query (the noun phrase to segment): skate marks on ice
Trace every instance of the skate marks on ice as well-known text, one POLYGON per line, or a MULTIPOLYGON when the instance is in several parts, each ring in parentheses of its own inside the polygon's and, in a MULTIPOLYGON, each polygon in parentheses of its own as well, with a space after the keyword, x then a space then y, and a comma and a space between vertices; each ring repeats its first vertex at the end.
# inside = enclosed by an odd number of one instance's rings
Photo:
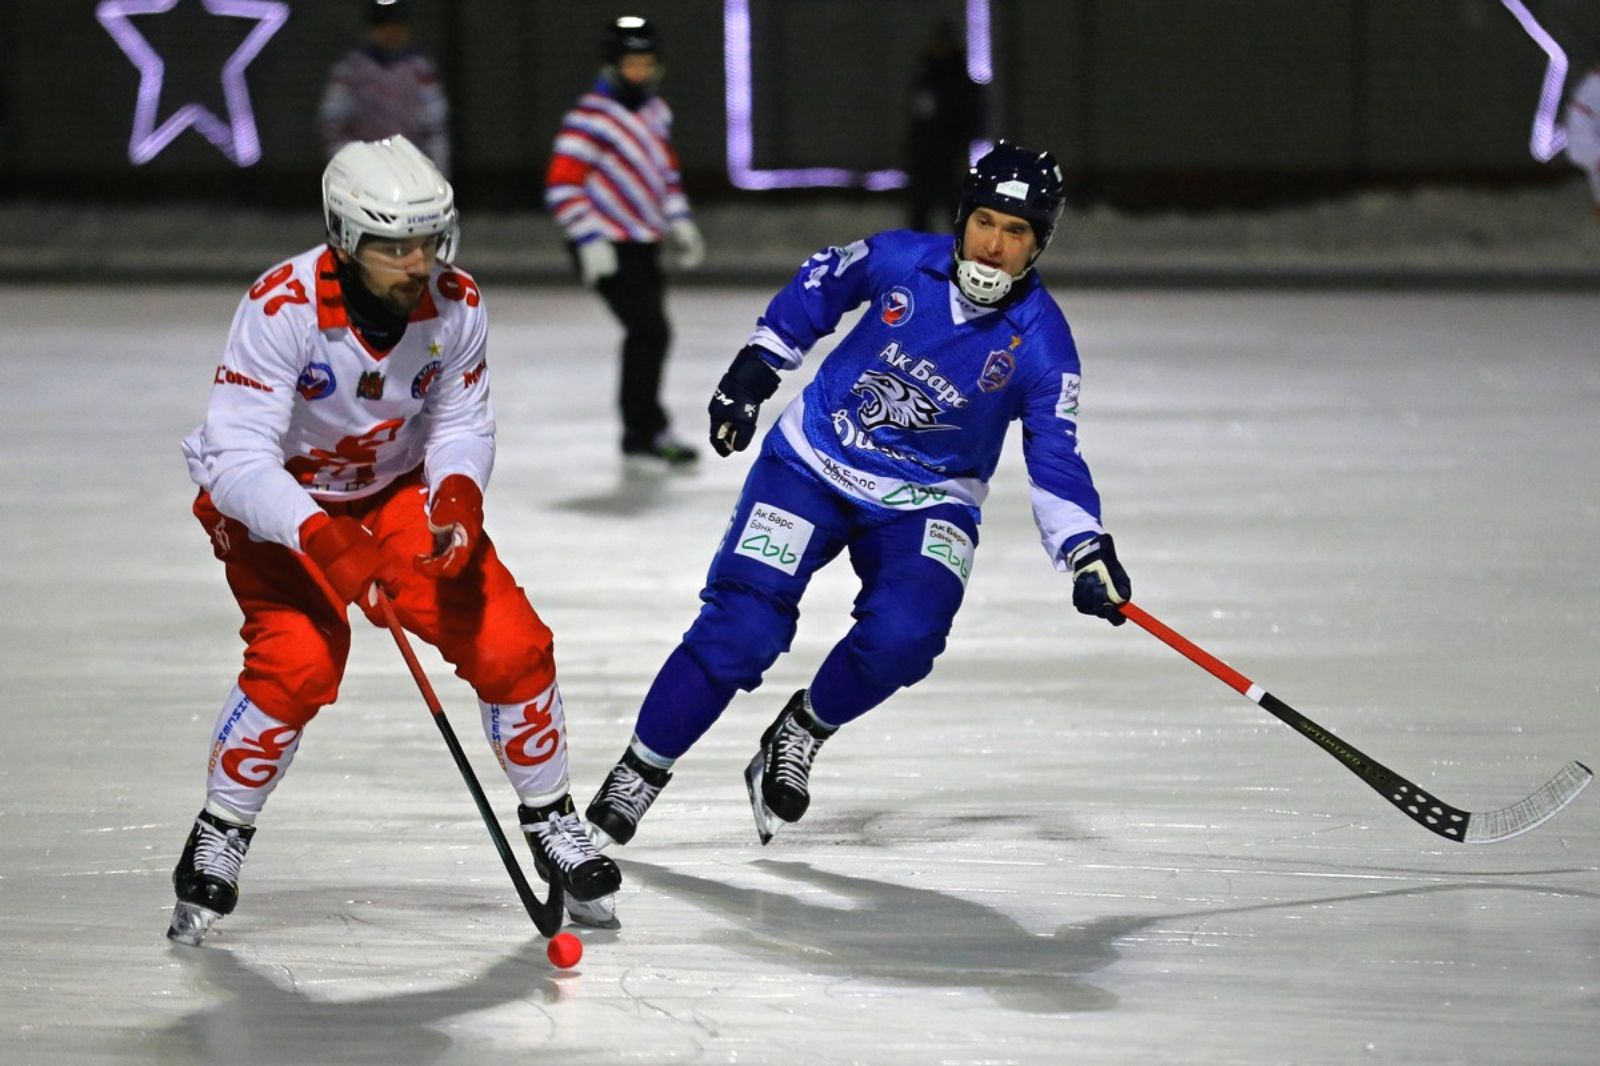
MULTIPOLYGON (((764 859, 750 862, 750 869, 791 884, 804 896, 819 888, 845 902, 820 904, 780 891, 732 885, 646 862, 623 860, 625 877, 741 925, 706 933, 705 941, 763 962, 850 979, 878 980, 927 988, 982 988, 1002 1008, 1039 1015, 1114 1010, 1120 997, 1083 979, 1124 958, 1123 941, 1160 930, 1160 939, 1193 938, 1216 918, 1278 912, 1287 914, 1372 905, 1381 913, 1391 900, 1421 900, 1461 892, 1503 892, 1586 901, 1600 900, 1600 893, 1538 882, 1450 878, 1419 872, 1413 876, 1431 883, 1145 915, 1110 915, 1058 926, 1052 934, 1034 934, 995 909, 945 893, 822 870, 808 863, 764 859)), ((1320 943, 1313 931, 1308 951, 1320 943)), ((1541 871, 1510 876, 1540 876, 1541 871)))
POLYGON ((542 938, 532 938, 482 973, 451 985, 372 998, 336 1001, 319 999, 302 989, 291 967, 279 964, 258 966, 246 961, 252 953, 247 947, 171 947, 171 954, 191 969, 197 985, 229 994, 162 1030, 131 1037, 127 1051, 156 1061, 209 1063, 246 1062, 263 1066, 296 1066, 320 1062, 387 1064, 391 1066, 428 1066, 450 1051, 454 1042, 442 1029, 450 1019, 520 1001, 535 1005, 529 1016, 543 1018, 548 1039, 555 1027, 540 1005, 554 1004, 561 996, 560 978, 551 976, 542 938))

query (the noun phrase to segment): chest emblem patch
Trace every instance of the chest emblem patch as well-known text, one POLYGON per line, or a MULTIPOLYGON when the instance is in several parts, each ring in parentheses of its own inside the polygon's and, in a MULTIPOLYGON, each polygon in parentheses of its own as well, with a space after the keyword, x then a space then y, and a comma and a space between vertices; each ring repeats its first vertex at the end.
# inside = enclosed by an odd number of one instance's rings
POLYGON ((880 320, 890 327, 899 327, 909 321, 914 311, 914 299, 910 290, 902 286, 895 286, 880 296, 880 320))
POLYGON ((980 389, 986 392, 995 392, 1001 390, 1009 381, 1016 367, 1016 359, 1009 351, 998 349, 990 352, 980 374, 978 382, 980 389))

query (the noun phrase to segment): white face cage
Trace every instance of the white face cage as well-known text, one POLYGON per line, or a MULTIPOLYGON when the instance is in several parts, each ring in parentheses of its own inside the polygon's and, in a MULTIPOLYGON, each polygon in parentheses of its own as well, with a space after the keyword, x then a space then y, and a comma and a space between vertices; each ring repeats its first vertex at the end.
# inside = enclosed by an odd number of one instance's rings
POLYGON ((956 279, 961 292, 969 299, 978 304, 987 306, 999 302, 1010 291, 1014 278, 999 267, 987 265, 972 259, 958 258, 956 270, 956 279))
POLYGON ((433 163, 403 135, 374 142, 353 142, 340 149, 328 163, 322 178, 323 205, 330 243, 354 256, 363 237, 401 239, 440 234, 439 259, 451 262, 459 244, 459 228, 452 187, 433 163))

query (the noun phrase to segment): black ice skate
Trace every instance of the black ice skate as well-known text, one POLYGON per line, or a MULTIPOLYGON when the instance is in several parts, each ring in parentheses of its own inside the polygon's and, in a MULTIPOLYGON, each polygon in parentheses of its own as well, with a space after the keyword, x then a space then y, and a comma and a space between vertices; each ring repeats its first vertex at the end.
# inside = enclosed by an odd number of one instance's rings
POLYGON ((518 809, 519 822, 534 854, 536 873, 549 884, 553 875, 559 877, 568 914, 574 922, 604 928, 617 928, 614 895, 620 885, 620 871, 611 860, 603 856, 588 835, 569 795, 548 806, 534 809, 522 804, 518 809))
POLYGON ((232 912, 238 901, 238 881, 243 861, 256 827, 234 824, 203 810, 198 815, 173 874, 173 883, 178 898, 166 936, 176 942, 198 947, 212 924, 219 918, 232 912))
POLYGON ((584 813, 590 825, 589 831, 597 846, 602 849, 613 843, 626 845, 635 834, 638 824, 672 776, 670 771, 646 763, 629 748, 610 772, 584 813))
POLYGON ((765 846, 782 825, 798 821, 805 813, 809 804, 808 782, 810 769, 820 746, 834 732, 820 724, 811 715, 806 690, 800 690, 790 700, 762 736, 761 747, 746 768, 745 777, 759 838, 765 846))

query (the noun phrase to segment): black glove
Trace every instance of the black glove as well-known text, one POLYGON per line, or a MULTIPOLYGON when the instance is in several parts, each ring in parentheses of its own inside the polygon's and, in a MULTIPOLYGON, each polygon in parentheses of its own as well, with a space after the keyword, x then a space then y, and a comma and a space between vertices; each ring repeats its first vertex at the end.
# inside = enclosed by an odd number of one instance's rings
POLYGON ((780 382, 780 376, 762 356, 764 349, 748 344, 738 354, 718 384, 708 407, 710 419, 710 443, 719 455, 726 456, 746 448, 753 439, 760 405, 774 394, 780 382))
POLYGON ((1112 537, 1108 534, 1101 534, 1079 545, 1070 552, 1067 560, 1073 571, 1073 604, 1079 612, 1100 617, 1119 627, 1127 621, 1116 606, 1131 599, 1131 581, 1116 556, 1112 537))

